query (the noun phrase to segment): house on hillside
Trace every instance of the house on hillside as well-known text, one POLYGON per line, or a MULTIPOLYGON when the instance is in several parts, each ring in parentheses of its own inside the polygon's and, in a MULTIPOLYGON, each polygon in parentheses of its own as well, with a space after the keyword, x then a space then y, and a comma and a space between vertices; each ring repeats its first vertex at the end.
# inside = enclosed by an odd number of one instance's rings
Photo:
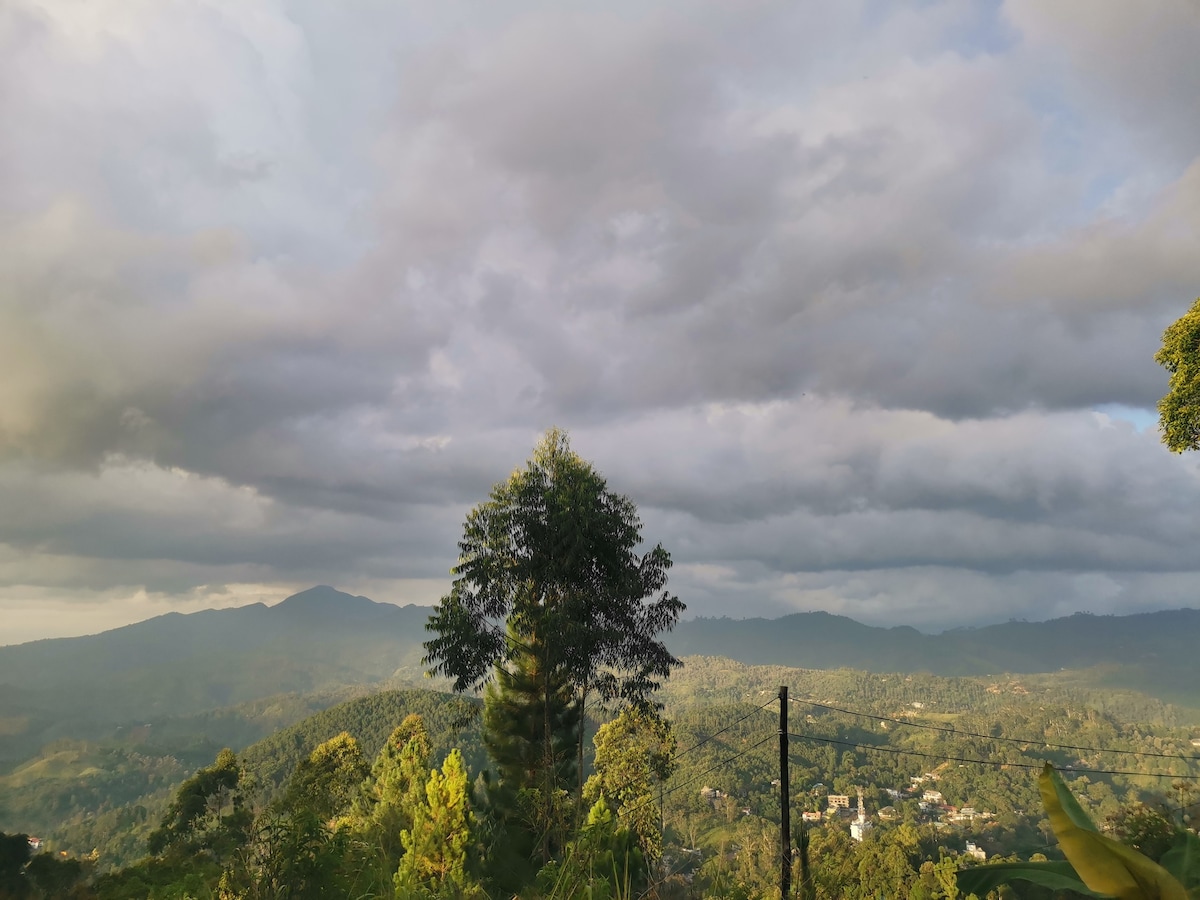
POLYGON ((717 809, 720 802, 729 797, 728 793, 710 787, 706 785, 699 792, 701 798, 717 809))
POLYGON ((928 803, 941 804, 944 802, 944 798, 940 791, 934 790, 925 790, 921 799, 928 803))
POLYGON ((831 809, 837 808, 848 809, 850 804, 850 799, 848 795, 835 795, 831 794, 827 796, 827 806, 831 809))
POLYGON ((27 836, 28 845, 31 852, 36 853, 42 851, 44 841, 39 837, 31 836, 27 836))

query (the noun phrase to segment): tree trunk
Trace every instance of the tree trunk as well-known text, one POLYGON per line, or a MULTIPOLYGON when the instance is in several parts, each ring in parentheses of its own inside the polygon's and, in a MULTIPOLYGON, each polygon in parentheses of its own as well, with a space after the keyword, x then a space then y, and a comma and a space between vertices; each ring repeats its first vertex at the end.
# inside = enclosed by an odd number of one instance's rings
POLYGON ((554 796, 556 784, 551 726, 551 673, 547 657, 543 655, 543 673, 544 735, 543 739, 545 780, 543 808, 547 817, 542 839, 542 851, 543 863, 548 862, 550 858, 550 832, 554 825, 554 796))
POLYGON ((582 825, 585 820, 583 805, 584 775, 584 744, 586 728, 586 721, 585 714, 588 688, 586 679, 580 691, 579 706, 579 724, 578 753, 577 761, 578 767, 577 821, 577 825, 582 825))

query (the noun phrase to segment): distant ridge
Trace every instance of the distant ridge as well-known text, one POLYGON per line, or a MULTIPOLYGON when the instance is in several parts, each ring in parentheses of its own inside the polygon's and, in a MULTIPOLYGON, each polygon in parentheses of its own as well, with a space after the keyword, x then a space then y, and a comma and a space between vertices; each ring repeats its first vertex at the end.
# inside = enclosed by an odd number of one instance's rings
POLYGON ((1063 670, 1091 670, 1091 684, 1140 690, 1169 702, 1200 708, 1200 610, 1186 608, 1118 616, 1082 613, 1042 622, 1016 621, 927 635, 908 627, 883 628, 865 625, 848 618, 823 612, 799 613, 776 619, 695 619, 679 624, 669 643, 676 655, 726 656, 748 664, 773 664, 822 669, 847 667, 874 672, 923 672, 949 676, 1047 673, 1063 670))
MULTIPOLYGON (((171 613, 92 636, 53 639, 0 648, 0 761, 41 739, 117 723, 188 714, 285 693, 379 684, 390 679, 424 685, 423 644, 429 607, 380 603, 321 584, 270 606, 259 604, 187 614, 171 613)), ((722 656, 748 664, 769 664, 815 669, 851 668, 875 672, 927 672, 938 675, 991 675, 1086 670, 1089 685, 1137 690, 1169 702, 1200 709, 1200 610, 1181 609, 1124 616, 1075 615, 1040 623, 1013 622, 928 635, 909 627, 880 628, 826 612, 797 613, 776 619, 700 618, 681 622, 666 641, 676 655, 722 656)))
POLYGON ((722 655, 743 661, 821 668, 846 667, 878 672, 925 671, 943 675, 1050 672, 1062 669, 1139 662, 1162 662, 1171 655, 1189 657, 1200 640, 1200 610, 1186 608, 1118 616, 1081 613, 1041 622, 1012 621, 928 635, 906 626, 888 628, 865 625, 849 618, 824 612, 795 613, 776 619, 699 618, 680 623, 672 637, 672 648, 677 654, 722 655))
POLYGON ((429 608, 379 603, 320 585, 269 607, 261 603, 185 614, 171 613, 94 635, 38 641, 0 648, 0 721, 8 717, 28 723, 22 733, 10 726, 0 740, 0 759, 13 758, 15 743, 25 747, 39 736, 54 737, 68 720, 72 733, 81 734, 104 724, 182 715, 291 692, 307 692, 400 679, 417 683, 423 671, 420 661, 429 608))

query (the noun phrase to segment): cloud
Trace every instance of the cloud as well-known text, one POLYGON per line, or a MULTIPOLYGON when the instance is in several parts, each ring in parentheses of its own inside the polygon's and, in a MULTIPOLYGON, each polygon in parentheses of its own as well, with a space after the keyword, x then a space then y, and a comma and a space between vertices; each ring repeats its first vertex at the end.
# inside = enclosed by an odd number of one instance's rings
POLYGON ((185 606, 232 584, 249 600, 317 581, 427 602, 444 590, 462 518, 553 423, 571 428, 577 447, 642 507, 648 534, 674 551, 680 592, 701 612, 827 608, 881 622, 962 623, 1057 609, 1092 594, 1113 611, 1181 603, 1200 581, 1194 561, 1197 467, 1093 409, 1152 407, 1165 382, 1152 358, 1163 329, 1200 291, 1196 225, 1200 183, 1190 85, 1194 20, 1181 3, 1085 16, 1018 2, 997 8, 944 1, 914 11, 839 4, 472 4, 39 4, 27 0, 0 11, 0 356, 0 605, 87 597, 130 615, 173 597, 185 606))

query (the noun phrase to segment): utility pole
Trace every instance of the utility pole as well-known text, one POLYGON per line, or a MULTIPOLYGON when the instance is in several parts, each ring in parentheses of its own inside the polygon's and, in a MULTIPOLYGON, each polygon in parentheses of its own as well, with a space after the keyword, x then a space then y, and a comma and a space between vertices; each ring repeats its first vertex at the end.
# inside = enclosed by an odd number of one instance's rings
POLYGON ((780 776, 781 814, 781 862, 780 879, 782 900, 789 900, 791 889, 792 861, 790 825, 788 730, 787 720, 788 710, 788 686, 781 686, 779 690, 780 709, 779 724, 780 776))

